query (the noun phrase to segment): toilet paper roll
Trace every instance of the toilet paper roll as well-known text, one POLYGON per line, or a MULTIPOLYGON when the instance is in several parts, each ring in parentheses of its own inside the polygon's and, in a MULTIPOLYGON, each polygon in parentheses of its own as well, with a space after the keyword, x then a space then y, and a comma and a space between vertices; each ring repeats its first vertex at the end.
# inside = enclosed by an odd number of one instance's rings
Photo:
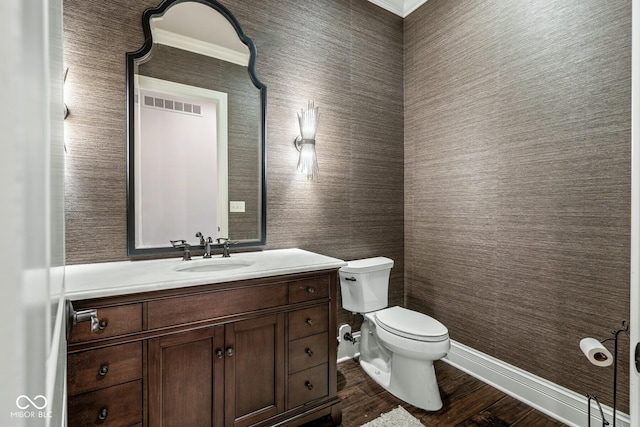
POLYGON ((592 364, 602 367, 610 366, 613 362, 613 357, 607 348, 600 342, 594 338, 585 338, 580 341, 580 347, 582 351, 592 364))

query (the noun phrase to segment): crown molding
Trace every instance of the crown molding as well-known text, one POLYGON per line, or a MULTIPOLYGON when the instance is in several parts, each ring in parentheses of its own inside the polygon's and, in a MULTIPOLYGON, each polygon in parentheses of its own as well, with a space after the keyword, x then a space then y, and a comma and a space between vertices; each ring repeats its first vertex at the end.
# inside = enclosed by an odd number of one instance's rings
POLYGON ((153 42, 184 50, 234 63, 245 67, 249 61, 249 52, 243 53, 230 49, 207 42, 171 32, 160 28, 153 29, 153 42))
POLYGON ((407 17, 411 13, 427 1, 428 0, 369 0, 370 2, 375 4, 403 18, 407 17))

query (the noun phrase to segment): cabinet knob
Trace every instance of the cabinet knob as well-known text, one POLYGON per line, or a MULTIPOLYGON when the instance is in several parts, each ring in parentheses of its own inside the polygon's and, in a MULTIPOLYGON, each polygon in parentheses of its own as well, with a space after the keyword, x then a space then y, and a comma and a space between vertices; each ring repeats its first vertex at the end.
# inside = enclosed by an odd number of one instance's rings
POLYGON ((309 389, 307 390, 311 390, 313 389, 313 385, 310 381, 306 381, 305 386, 309 389))
POLYGON ((316 290, 312 287, 308 287, 307 290, 307 291, 309 294, 313 294, 315 291, 316 290))
POLYGON ((108 370, 109 370, 107 365, 102 365, 99 370, 98 374, 102 377, 106 376, 107 372, 108 374, 108 370))
POLYGON ((229 347, 227 350, 227 353, 229 357, 233 356, 234 355, 234 351, 233 348, 229 347))
POLYGON ((101 421, 103 421, 107 418, 108 414, 108 412, 107 408, 102 408, 99 413, 98 415, 98 419, 101 421))
POLYGON ((313 352, 310 348, 306 348, 305 352, 309 355, 307 356, 311 356, 309 357, 313 356, 313 352))
POLYGON ((216 352, 216 356, 218 359, 222 359, 223 357, 223 353, 222 349, 217 349, 216 352))
POLYGON ((309 318, 306 321, 307 324, 311 326, 315 325, 314 324, 314 323, 313 319, 309 318))
POLYGON ((98 326, 98 330, 102 331, 103 330, 108 326, 108 320, 106 319, 104 319, 100 321, 98 326))

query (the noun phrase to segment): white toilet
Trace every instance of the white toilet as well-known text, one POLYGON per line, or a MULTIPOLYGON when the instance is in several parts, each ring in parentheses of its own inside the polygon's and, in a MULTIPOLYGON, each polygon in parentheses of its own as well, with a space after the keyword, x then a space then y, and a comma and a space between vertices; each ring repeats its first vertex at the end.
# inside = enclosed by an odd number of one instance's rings
POLYGON ((396 306, 388 309, 388 287, 390 271, 393 266, 393 260, 383 257, 349 261, 348 265, 340 269, 340 277, 342 304, 344 309, 365 315, 361 328, 360 353, 360 364, 365 371, 384 388, 399 398, 417 407, 431 411, 438 410, 443 406, 437 383, 433 362, 445 356, 451 347, 447 328, 436 320, 424 314, 396 306))

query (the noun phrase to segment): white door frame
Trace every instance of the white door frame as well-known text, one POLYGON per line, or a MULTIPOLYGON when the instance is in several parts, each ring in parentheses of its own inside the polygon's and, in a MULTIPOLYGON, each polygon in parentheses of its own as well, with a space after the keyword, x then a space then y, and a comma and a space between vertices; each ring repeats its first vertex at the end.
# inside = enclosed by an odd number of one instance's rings
MULTIPOLYGON (((228 222, 229 207, 228 184, 228 93, 221 92, 136 74, 135 79, 136 96, 140 90, 147 90, 174 95, 180 95, 212 101, 217 104, 217 120, 216 131, 217 163, 216 167, 218 187, 217 192, 217 235, 213 237, 229 237, 228 222)), ((141 141, 140 130, 140 125, 136 122, 136 140, 141 141)), ((136 206, 141 206, 140 192, 136 187, 136 206)), ((136 226, 136 233, 141 233, 142 227, 136 226)), ((141 212, 137 212, 136 225, 140 218, 141 212)), ((136 162, 140 162, 140 154, 136 153, 136 162)), ((140 170, 140 164, 135 164, 136 170, 140 170)), ((138 144, 135 150, 139 150, 138 144)), ((135 236, 137 242, 139 236, 135 236)), ((140 104, 135 108, 140 108, 140 104)))
POLYGON ((632 0, 632 77, 631 110, 632 114, 631 121, 631 170, 631 217, 630 290, 630 339, 631 343, 630 366, 630 427, 640 427, 640 373, 636 370, 635 361, 635 347, 640 341, 640 194, 640 0, 632 0))

